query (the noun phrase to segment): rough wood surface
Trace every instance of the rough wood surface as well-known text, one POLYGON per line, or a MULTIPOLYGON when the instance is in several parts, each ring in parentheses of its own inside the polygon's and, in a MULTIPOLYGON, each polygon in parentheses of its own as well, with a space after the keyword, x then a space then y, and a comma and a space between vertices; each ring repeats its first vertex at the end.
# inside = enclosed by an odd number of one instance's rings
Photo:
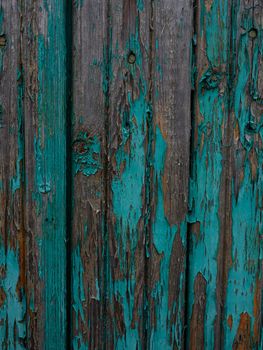
POLYGON ((261 132, 262 114, 262 84, 260 75, 262 56, 262 2, 252 1, 197 1, 195 13, 195 31, 194 66, 195 82, 194 105, 194 129, 192 155, 192 169, 190 195, 189 265, 188 286, 188 316, 190 349, 258 349, 260 338, 261 296, 259 292, 262 288, 262 264, 260 252, 260 233, 262 229, 262 140, 261 132), (200 298, 200 306, 196 308, 197 299, 196 284, 204 279, 206 283, 205 297, 200 298), (200 308, 205 310, 206 317, 202 319, 202 337, 195 335, 200 323, 198 315, 200 308), (196 279, 201 273, 203 278, 196 279))
POLYGON ((208 349, 261 350, 263 346, 262 325, 262 269, 263 127, 263 0, 257 0, 27 0, 1 0, 0 8, 0 348, 4 350, 113 349, 208 349))
POLYGON ((105 204, 104 178, 105 148, 105 91, 107 82, 105 76, 106 68, 106 46, 107 24, 106 17, 107 1, 83 1, 73 3, 73 66, 72 77, 73 81, 72 136, 71 144, 72 150, 72 244, 71 280, 72 288, 72 349, 103 349, 104 331, 102 327, 102 314, 104 306, 103 283, 103 239, 105 204))
POLYGON ((108 13, 109 19, 108 51, 109 69, 108 112, 109 126, 108 135, 109 179, 107 197, 107 218, 108 250, 107 263, 109 267, 107 284, 109 304, 109 327, 107 333, 107 345, 109 349, 138 348, 145 348, 145 316, 147 312, 145 304, 145 274, 146 244, 147 199, 149 182, 146 173, 148 158, 148 130, 147 119, 151 114, 151 108, 149 98, 149 63, 151 59, 149 49, 150 2, 145 2, 130 0, 123 1, 110 0, 108 13))
POLYGON ((26 349, 26 293, 25 246, 24 213, 23 199, 24 193, 24 142, 23 131, 24 127, 23 104, 24 81, 23 80, 21 60, 20 20, 21 8, 16 1, 1 2, 0 9, 0 201, 1 205, 0 216, 0 348, 4 350, 11 349, 26 349))
POLYGON ((153 2, 151 32, 152 57, 150 82, 152 90, 150 96, 152 107, 152 117, 149 123, 151 150, 148 168, 150 182, 149 187, 150 204, 149 253, 146 281, 148 289, 149 317, 148 333, 149 348, 162 347, 169 349, 179 349, 184 348, 185 284, 187 219, 190 148, 190 141, 191 119, 190 115, 191 103, 191 72, 188 67, 191 63, 192 16, 192 1, 178 0, 175 7, 174 1, 167 0, 153 2))
POLYGON ((64 1, 56 0, 21 1, 22 11, 21 15, 22 55, 23 59, 22 64, 24 79, 24 127, 25 149, 25 194, 24 198, 25 218, 27 269, 27 323, 28 349, 64 349, 66 345, 67 316, 66 305, 66 169, 66 77, 66 9, 64 1))

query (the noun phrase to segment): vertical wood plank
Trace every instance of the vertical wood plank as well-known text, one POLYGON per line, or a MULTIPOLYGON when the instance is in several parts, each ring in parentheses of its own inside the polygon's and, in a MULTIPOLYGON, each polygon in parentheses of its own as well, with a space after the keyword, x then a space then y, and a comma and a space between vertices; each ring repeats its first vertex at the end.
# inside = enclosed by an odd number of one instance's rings
POLYGON ((20 39, 21 17, 21 10, 20 3, 16 1, 1 1, 0 6, 0 201, 1 205, 0 210, 0 349, 26 349, 26 313, 25 276, 25 246, 23 199, 24 186, 23 184, 24 148, 23 125, 24 121, 23 108, 23 102, 24 84, 21 63, 21 44, 20 39))
POLYGON ((225 267, 227 272, 226 283, 225 313, 223 318, 222 344, 226 349, 260 349, 260 339, 262 331, 262 234, 263 227, 262 212, 263 184, 263 133, 262 129, 263 117, 263 83, 262 79, 263 63, 263 4, 262 0, 248 1, 243 0, 239 2, 234 1, 232 7, 232 45, 234 53, 230 79, 232 83, 231 102, 231 156, 230 168, 231 180, 229 184, 230 208, 231 217, 229 230, 232 234, 232 239, 225 243, 230 252, 229 260, 225 267))
POLYGON ((103 349, 104 345, 103 313, 104 309, 103 247, 105 243, 103 239, 105 204, 104 175, 105 170, 104 159, 106 154, 105 143, 105 95, 107 88, 106 73, 107 67, 106 56, 107 44, 106 40, 107 30, 107 18, 106 13, 107 1, 103 0, 95 1, 86 0, 73 2, 73 104, 72 127, 72 175, 73 179, 72 202, 72 325, 72 349, 103 349))
POLYGON ((188 330, 187 337, 189 349, 220 349, 220 336, 222 312, 224 301, 223 270, 224 258, 229 263, 229 253, 226 243, 227 239, 231 240, 231 233, 229 229, 228 205, 229 195, 226 184, 228 177, 227 167, 229 162, 227 153, 229 148, 229 91, 228 87, 229 77, 230 42, 229 41, 230 29, 231 1, 209 1, 199 0, 194 3, 195 11, 195 28, 193 57, 196 63, 193 70, 195 81, 195 90, 193 100, 194 123, 193 128, 191 177, 190 182, 189 220, 190 224, 189 230, 188 289, 188 330))
POLYGON ((151 43, 153 52, 152 75, 149 82, 152 86, 151 100, 152 106, 152 117, 148 139, 152 142, 151 159, 148 159, 150 171, 151 223, 150 229, 149 246, 150 255, 148 261, 147 279, 148 287, 149 312, 150 316, 148 329, 149 348, 182 349, 184 345, 185 283, 187 219, 188 205, 188 185, 189 171, 191 119, 190 115, 191 99, 191 59, 192 21, 192 1, 165 1, 152 1, 153 11, 151 29, 151 43))
POLYGON ((25 181, 26 185, 25 206, 26 210, 25 223, 27 238, 26 244, 27 256, 27 299, 28 321, 28 336, 30 349, 66 349, 66 329, 67 325, 66 312, 66 170, 66 42, 65 28, 66 2, 58 0, 23 1, 23 65, 25 80, 24 110, 25 116, 25 181))
POLYGON ((259 292, 262 288, 262 263, 260 251, 260 233, 262 229, 262 139, 260 128, 262 121, 261 95, 260 88, 261 82, 259 74, 262 54, 262 2, 244 0, 227 2, 198 2, 196 15, 197 23, 196 69, 196 89, 194 101, 195 119, 191 195, 190 231, 191 243, 190 247, 188 299, 189 321, 189 343, 191 349, 206 348, 259 349, 262 300, 259 292), (196 329, 201 329, 198 335, 196 329))
POLYGON ((148 183, 146 172, 148 132, 147 120, 151 112, 149 97, 149 65, 150 55, 149 48, 150 2, 131 0, 110 0, 108 13, 109 17, 108 58, 110 65, 108 70, 109 86, 108 94, 109 98, 108 116, 109 120, 108 147, 109 157, 107 203, 108 239, 109 243, 106 263, 110 266, 107 277, 107 292, 109 319, 107 326, 107 338, 106 349, 136 349, 146 348, 145 339, 145 270, 145 237, 147 214, 147 201, 148 183))

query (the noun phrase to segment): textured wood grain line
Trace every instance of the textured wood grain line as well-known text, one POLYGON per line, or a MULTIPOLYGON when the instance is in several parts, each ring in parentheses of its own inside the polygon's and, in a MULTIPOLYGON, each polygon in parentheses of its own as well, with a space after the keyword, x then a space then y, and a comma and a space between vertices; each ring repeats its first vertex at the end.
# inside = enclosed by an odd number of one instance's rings
POLYGON ((72 211, 73 215, 72 236, 72 334, 72 349, 103 349, 104 343, 104 334, 103 325, 106 321, 102 316, 104 304, 104 292, 107 286, 104 286, 103 269, 103 246, 107 243, 102 240, 103 236, 103 226, 105 211, 104 173, 105 169, 104 160, 106 150, 105 145, 105 94, 107 90, 105 74, 106 69, 107 31, 107 18, 106 14, 107 4, 105 0, 97 1, 88 0, 73 3, 73 103, 72 126, 73 130, 72 151, 72 166, 73 186, 72 211))
POLYGON ((26 213, 25 224, 27 236, 26 246, 27 252, 27 299, 28 321, 28 349, 66 349, 66 343, 66 189, 66 46, 65 23, 65 1, 36 0, 23 2, 23 61, 25 80, 24 111, 25 117, 25 176, 26 190, 25 203, 26 213))
POLYGON ((23 106, 24 81, 21 63, 21 44, 20 39, 21 17, 21 8, 19 2, 15 1, 1 2, 0 7, 0 38, 1 42, 0 49, 0 204, 0 319, 0 348, 4 350, 11 349, 26 349, 26 311, 25 280, 25 244, 23 208, 24 178, 23 174, 24 160, 24 148, 23 125, 24 121, 23 106))

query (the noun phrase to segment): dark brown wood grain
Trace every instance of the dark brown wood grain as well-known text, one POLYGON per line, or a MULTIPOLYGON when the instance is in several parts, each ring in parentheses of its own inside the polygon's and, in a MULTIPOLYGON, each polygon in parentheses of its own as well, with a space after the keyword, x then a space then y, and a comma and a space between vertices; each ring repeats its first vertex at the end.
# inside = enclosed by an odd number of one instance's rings
POLYGON ((21 54, 22 50, 20 38, 21 18, 20 19, 21 9, 16 1, 1 2, 0 7, 0 82, 0 278, 1 309, 0 324, 0 349, 18 348, 25 349, 26 345, 26 317, 25 296, 26 279, 25 258, 24 202, 24 180, 23 176, 24 160, 23 117, 23 77, 21 69, 21 54))
POLYGON ((72 278, 72 344, 73 348, 86 347, 93 349, 102 349, 104 340, 103 318, 105 290, 103 272, 103 263, 104 245, 107 242, 103 242, 105 214, 105 197, 104 182, 106 149, 105 144, 106 123, 105 104, 105 88, 106 81, 105 72, 107 68, 106 56, 107 46, 107 1, 95 1, 74 2, 73 7, 73 99, 72 122, 72 210, 72 278))
POLYGON ((191 50, 193 30, 193 14, 192 1, 176 1, 176 7, 173 1, 152 2, 151 46, 152 44, 152 75, 151 79, 152 89, 151 97, 152 109, 153 156, 152 173, 150 178, 152 195, 151 204, 150 254, 147 280, 149 287, 149 311, 150 315, 149 336, 152 340, 149 346, 153 347, 164 345, 168 348, 179 349, 184 346, 184 323, 185 307, 184 298, 185 284, 187 221, 190 148, 191 112, 191 75, 189 69, 191 62, 191 50))

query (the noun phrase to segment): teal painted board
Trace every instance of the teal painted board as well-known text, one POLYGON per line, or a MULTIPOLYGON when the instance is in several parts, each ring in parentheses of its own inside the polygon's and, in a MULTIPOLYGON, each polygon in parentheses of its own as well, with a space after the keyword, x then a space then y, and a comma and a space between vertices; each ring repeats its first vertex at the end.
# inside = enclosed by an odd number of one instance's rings
POLYGON ((238 349, 242 346, 249 349, 260 349, 260 342, 262 322, 262 302, 261 298, 262 288, 262 232, 263 228, 262 213, 263 183, 262 123, 263 119, 262 109, 263 95, 262 69, 263 51, 263 18, 262 1, 240 1, 232 10, 232 46, 235 54, 233 58, 231 82, 231 114, 233 138, 230 153, 232 164, 231 183, 229 183, 229 195, 231 219, 230 228, 232 235, 229 251, 230 258, 228 264, 228 272, 226 282, 225 314, 223 319, 222 346, 229 348, 238 349))
POLYGON ((262 83, 259 79, 262 15, 261 5, 251 1, 213 1, 209 2, 199 1, 197 5, 194 48, 194 62, 193 73, 195 81, 194 106, 194 124, 192 154, 192 172, 190 182, 189 220, 190 224, 189 236, 188 313, 188 336, 190 349, 259 349, 262 305, 260 291, 262 287, 262 254, 260 250, 260 238, 262 226, 262 138, 260 131, 262 113, 259 89, 262 83))
POLYGON ((227 155, 228 130, 231 126, 228 122, 229 118, 228 71, 228 64, 231 54, 229 50, 229 37, 231 6, 230 1, 197 1, 195 12, 195 29, 193 41, 193 77, 195 90, 193 94, 193 122, 191 156, 191 170, 189 202, 189 228, 188 287, 188 331, 187 341, 190 349, 209 349, 220 348, 221 301, 222 283, 222 260, 229 258, 221 256, 224 245, 224 235, 228 234, 223 225, 227 217, 224 213, 227 195, 225 186, 228 178, 227 169, 227 155))
POLYGON ((20 27, 22 51, 22 62, 25 88, 23 97, 25 152, 25 185, 24 199, 25 221, 25 240, 27 279, 27 349, 66 349, 67 331, 67 310, 66 306, 67 296, 67 270, 66 247, 67 240, 66 229, 66 135, 67 73, 66 12, 66 1, 44 0, 21 2, 21 22, 20 27))
POLYGON ((263 5, 262 0, 97 0, 62 1, 54 0, 13 0, 0 2, 0 348, 4 350, 111 349, 213 349, 262 350, 262 219, 263 164, 262 160, 263 84, 263 5))
POLYGON ((110 0, 109 5, 109 13, 107 47, 108 47, 107 58, 109 66, 107 72, 109 84, 106 94, 108 101, 108 118, 109 124, 107 142, 108 155, 109 159, 108 170, 109 176, 107 186, 107 248, 106 263, 109 267, 107 271, 107 298, 109 327, 106 331, 106 347, 110 349, 139 349, 146 348, 146 322, 148 315, 145 273, 147 254, 147 242, 149 211, 148 201, 149 183, 147 176, 150 147, 148 124, 151 119, 151 102, 149 98, 149 63, 151 59, 149 26, 150 22, 151 6, 150 2, 145 2, 110 0))

